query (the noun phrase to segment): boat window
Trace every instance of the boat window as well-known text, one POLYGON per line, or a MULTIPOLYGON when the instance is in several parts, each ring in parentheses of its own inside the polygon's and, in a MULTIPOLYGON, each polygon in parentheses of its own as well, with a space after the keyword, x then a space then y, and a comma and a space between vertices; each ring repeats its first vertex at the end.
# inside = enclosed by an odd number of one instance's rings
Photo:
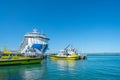
POLYGON ((11 54, 14 56, 15 56, 15 54, 11 54))
POLYGON ((12 54, 9 55, 12 56, 12 54))
POLYGON ((8 54, 2 54, 2 56, 8 56, 8 54))
POLYGON ((17 54, 17 56, 21 56, 21 54, 17 54))

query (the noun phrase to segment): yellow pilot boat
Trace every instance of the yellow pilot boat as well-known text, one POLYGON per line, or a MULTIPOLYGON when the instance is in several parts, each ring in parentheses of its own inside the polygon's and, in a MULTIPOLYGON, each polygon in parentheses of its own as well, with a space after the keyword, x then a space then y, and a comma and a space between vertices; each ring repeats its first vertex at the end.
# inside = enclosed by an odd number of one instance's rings
POLYGON ((6 48, 4 48, 4 50, 1 55, 0 58, 0 66, 11 65, 19 65, 32 64, 38 64, 42 61, 43 57, 44 56, 26 56, 19 53, 14 53, 6 50, 6 48))
POLYGON ((78 55, 76 54, 66 55, 68 54, 65 55, 64 53, 64 55, 52 54, 50 56, 51 59, 55 59, 59 60, 57 59, 64 60, 79 60, 80 59, 78 55))
POLYGON ((61 50, 57 53, 59 54, 52 54, 50 55, 50 59, 55 59, 59 60, 57 59, 64 60, 73 60, 86 59, 86 56, 82 55, 80 55, 78 54, 76 49, 74 47, 73 49, 71 45, 69 45, 63 50, 61 50))

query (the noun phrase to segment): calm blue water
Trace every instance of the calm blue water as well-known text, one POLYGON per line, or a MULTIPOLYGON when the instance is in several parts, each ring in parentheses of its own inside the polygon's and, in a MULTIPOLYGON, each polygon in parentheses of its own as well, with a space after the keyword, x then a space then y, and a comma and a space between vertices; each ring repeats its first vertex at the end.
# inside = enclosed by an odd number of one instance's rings
POLYGON ((50 60, 48 59, 43 61, 42 64, 27 65, 15 66, 4 66, 0 67, 0 80, 120 80, 120 56, 108 56, 110 55, 104 56, 100 56, 100 55, 98 56, 86 56, 89 58, 86 60, 68 61, 62 60, 50 60))

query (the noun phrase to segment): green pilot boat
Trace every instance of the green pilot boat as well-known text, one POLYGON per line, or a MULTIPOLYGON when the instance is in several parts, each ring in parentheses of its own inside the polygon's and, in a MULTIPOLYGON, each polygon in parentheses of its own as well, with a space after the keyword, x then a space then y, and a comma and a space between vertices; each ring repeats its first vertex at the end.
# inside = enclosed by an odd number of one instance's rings
POLYGON ((22 55, 24 54, 10 52, 5 49, 4 50, 1 55, 0 60, 0 66, 13 65, 19 65, 32 64, 40 64, 43 58, 42 54, 41 56, 28 56, 22 55))

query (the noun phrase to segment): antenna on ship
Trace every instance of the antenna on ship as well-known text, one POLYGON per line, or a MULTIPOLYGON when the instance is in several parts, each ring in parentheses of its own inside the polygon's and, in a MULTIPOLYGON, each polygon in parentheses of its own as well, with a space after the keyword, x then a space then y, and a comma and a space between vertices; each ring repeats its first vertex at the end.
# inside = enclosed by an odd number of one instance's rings
POLYGON ((33 33, 38 33, 38 31, 35 27, 33 30, 33 33))

